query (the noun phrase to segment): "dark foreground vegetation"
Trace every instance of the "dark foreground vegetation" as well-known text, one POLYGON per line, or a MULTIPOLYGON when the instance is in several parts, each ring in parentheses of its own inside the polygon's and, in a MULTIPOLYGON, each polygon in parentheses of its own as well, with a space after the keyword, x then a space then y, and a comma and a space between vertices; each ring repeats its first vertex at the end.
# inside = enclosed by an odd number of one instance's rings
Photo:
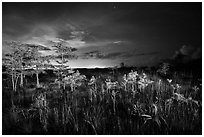
POLYGON ((201 77, 196 76, 190 72, 178 72, 166 73, 164 66, 162 70, 158 71, 145 68, 98 69, 80 69, 71 71, 69 70, 64 70, 64 75, 60 75, 52 70, 47 70, 43 73, 39 73, 39 84, 36 88, 36 75, 25 75, 23 81, 16 81, 16 88, 13 89, 11 75, 3 72, 2 87, 2 102, 3 110, 2 123, 3 127, 2 130, 3 134, 101 134, 105 135, 110 134, 140 134, 138 135, 149 134, 202 134, 202 100, 201 77))

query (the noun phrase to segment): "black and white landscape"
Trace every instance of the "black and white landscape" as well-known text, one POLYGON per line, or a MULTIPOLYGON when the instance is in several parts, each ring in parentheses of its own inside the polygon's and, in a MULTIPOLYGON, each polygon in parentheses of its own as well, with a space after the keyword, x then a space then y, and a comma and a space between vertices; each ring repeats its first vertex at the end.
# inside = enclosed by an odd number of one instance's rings
POLYGON ((202 2, 189 3, 185 2, 180 3, 164 2, 145 3, 131 2, 79 2, 75 3, 49 2, 44 3, 2 2, 2 135, 15 135, 19 134, 34 135, 146 135, 202 135, 202 2))

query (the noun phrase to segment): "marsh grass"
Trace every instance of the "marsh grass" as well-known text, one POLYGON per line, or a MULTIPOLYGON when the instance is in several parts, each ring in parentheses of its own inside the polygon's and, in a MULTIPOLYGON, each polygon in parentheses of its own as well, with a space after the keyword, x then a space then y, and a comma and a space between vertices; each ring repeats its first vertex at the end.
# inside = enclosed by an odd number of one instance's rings
POLYGON ((166 79, 153 74, 139 73, 132 71, 124 76, 120 73, 112 75, 108 74, 98 76, 94 76, 89 79, 77 72, 64 79, 58 80, 58 82, 62 82, 60 88, 58 83, 48 82, 39 88, 33 88, 33 90, 27 86, 21 87, 17 87, 18 94, 14 94, 12 91, 12 87, 5 81, 3 81, 3 134, 86 134, 109 135, 144 134, 201 134, 202 121, 201 123, 202 115, 201 111, 202 107, 202 98, 198 97, 201 95, 201 87, 197 85, 193 85, 190 79, 188 83, 180 78, 176 77, 176 82, 170 82, 166 79), (176 84, 181 85, 176 87, 176 84))

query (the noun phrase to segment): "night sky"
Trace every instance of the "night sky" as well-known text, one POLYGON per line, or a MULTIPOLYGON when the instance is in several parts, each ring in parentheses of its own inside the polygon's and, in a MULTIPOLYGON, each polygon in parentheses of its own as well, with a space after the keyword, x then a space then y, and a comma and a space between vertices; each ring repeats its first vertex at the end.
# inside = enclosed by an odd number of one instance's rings
POLYGON ((55 55, 51 41, 57 41, 60 39, 66 41, 68 45, 77 49, 75 53, 79 58, 70 60, 69 65, 71 67, 110 67, 118 65, 122 62, 129 66, 153 65, 162 59, 173 58, 179 54, 188 55, 193 59, 201 56, 202 40, 202 2, 190 3, 135 3, 113 3, 109 2, 103 3, 96 2, 96 3, 15 3, 7 3, 3 2, 2 26, 2 35, 3 39, 2 52, 3 56, 10 51, 4 41, 21 41, 26 43, 37 44, 50 48, 50 50, 40 51, 43 55, 55 55))

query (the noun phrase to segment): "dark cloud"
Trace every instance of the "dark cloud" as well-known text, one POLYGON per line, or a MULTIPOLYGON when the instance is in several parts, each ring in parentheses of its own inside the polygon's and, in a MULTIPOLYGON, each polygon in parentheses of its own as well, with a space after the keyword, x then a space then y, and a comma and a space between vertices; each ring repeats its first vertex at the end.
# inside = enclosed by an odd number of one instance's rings
POLYGON ((197 59, 202 57, 202 49, 201 48, 197 48, 192 54, 192 56, 191 54, 192 59, 197 59))
POLYGON ((180 61, 184 63, 188 62, 194 59, 198 59, 202 57, 202 49, 199 47, 197 48, 190 45, 183 45, 180 49, 175 52, 172 58, 173 60, 180 61))
MULTIPOLYGON (((69 60, 73 59, 77 59, 79 57, 77 55, 73 54, 67 54, 63 55, 64 60, 65 59, 69 59, 69 60)), ((62 59, 62 55, 55 55, 57 56, 52 56, 58 59, 62 59)))
POLYGON ((123 52, 112 52, 114 53, 105 54, 103 57, 103 59, 113 59, 122 58, 120 57, 126 53, 123 52))
MULTIPOLYGON (((38 44, 46 47, 50 47, 53 45, 52 40, 62 39, 69 42, 71 46, 77 48, 77 51, 81 59, 104 59, 114 62, 113 60, 127 59, 127 62, 131 62, 130 60, 142 57, 146 60, 150 60, 151 56, 160 54, 161 58, 169 58, 175 50, 180 48, 179 46, 185 43, 195 45, 192 47, 182 47, 176 54, 193 58, 197 58, 201 56, 202 36, 202 2, 190 3, 159 3, 137 3, 110 2, 96 3, 73 3, 75 2, 59 3, 21 3, 3 2, 2 7, 2 40, 18 40, 24 42, 29 42, 38 44), (151 51, 161 51, 159 52, 153 52, 151 51), (91 52, 87 51, 94 50, 91 52)), ((1 50, 9 52, 9 49, 3 45, 1 50)), ((43 52, 43 54, 48 54, 48 52, 43 52)), ((105 63, 102 64, 106 67, 105 63)), ((50 55, 53 52, 49 52, 50 55)))
POLYGON ((27 23, 29 22, 23 20, 23 19, 16 17, 18 18, 14 17, 7 17, 10 19, 7 19, 3 18, 2 29, 3 36, 5 35, 10 39, 16 39, 20 38, 25 35, 30 33, 31 29, 31 27, 30 23, 27 23))
POLYGON ((51 49, 42 45, 33 44, 29 44, 28 43, 24 44, 24 45, 31 48, 38 48, 36 49, 46 51, 44 50, 49 51, 51 50, 51 49))
POLYGON ((124 59, 134 57, 135 58, 141 56, 145 56, 143 57, 150 55, 156 55, 160 53, 158 52, 146 52, 142 53, 132 52, 127 52, 120 55, 121 58, 126 58, 124 59))
POLYGON ((102 51, 94 50, 96 51, 87 52, 82 55, 82 58, 89 59, 89 58, 100 59, 113 59, 121 57, 121 56, 126 53, 122 52, 119 52, 105 53, 100 52, 102 51))
POLYGON ((137 53, 120 52, 104 53, 100 52, 102 51, 94 50, 96 51, 87 52, 83 54, 82 58, 88 59, 88 58, 103 59, 120 59, 134 57, 140 56, 155 55, 159 53, 160 52, 151 52, 139 53, 135 54, 137 53))
POLYGON ((17 41, 3 41, 3 44, 8 46, 11 45, 19 46, 29 48, 35 48, 39 50, 40 51, 50 51, 51 49, 43 45, 39 44, 34 44, 28 43, 17 41))
POLYGON ((94 58, 96 59, 101 58, 104 56, 100 51, 97 50, 93 51, 87 52, 81 55, 81 58, 85 59, 94 58))
POLYGON ((188 45, 183 45, 179 51, 181 54, 186 55, 191 55, 192 53, 192 51, 193 53, 195 49, 193 49, 195 48, 190 45, 186 46, 188 45))
POLYGON ((145 53, 140 53, 132 55, 136 57, 137 56, 141 56, 154 55, 159 54, 159 52, 143 52, 145 53))

